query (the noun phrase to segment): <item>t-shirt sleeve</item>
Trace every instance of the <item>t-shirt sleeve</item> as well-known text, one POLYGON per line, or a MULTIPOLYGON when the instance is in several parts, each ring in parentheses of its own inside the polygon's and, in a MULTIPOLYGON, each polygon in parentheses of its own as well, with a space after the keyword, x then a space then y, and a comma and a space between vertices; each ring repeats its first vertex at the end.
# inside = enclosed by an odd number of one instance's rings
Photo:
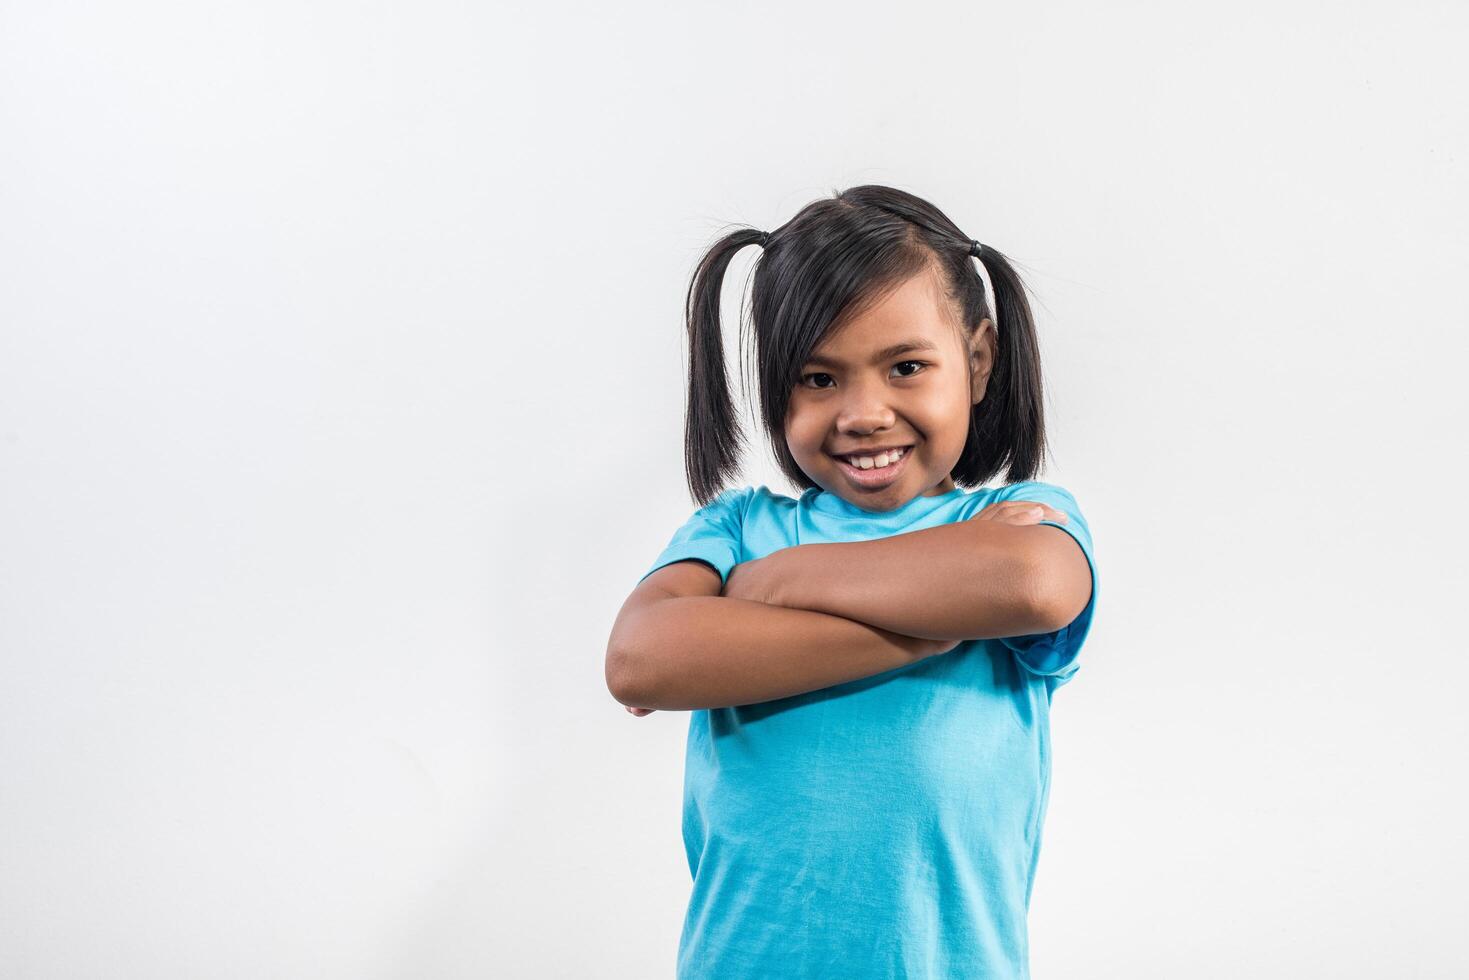
POLYGON ((685 559, 697 559, 713 567, 720 576, 722 586, 730 572, 741 559, 743 516, 754 488, 747 487, 724 491, 708 504, 696 510, 673 537, 639 581, 666 565, 685 559))
POLYGON ((1034 674, 1054 678, 1060 683, 1068 682, 1079 668, 1077 658, 1091 626, 1097 592, 1097 576, 1090 529, 1072 494, 1059 486, 1038 481, 1025 481, 1004 487, 998 500, 1028 500, 1043 503, 1066 514, 1068 519, 1065 523, 1046 519, 1038 522, 1062 528, 1080 545, 1091 572, 1092 586, 1091 596, 1086 606, 1071 623, 1053 632, 1002 638, 1001 643, 1015 654, 1022 667, 1034 674))

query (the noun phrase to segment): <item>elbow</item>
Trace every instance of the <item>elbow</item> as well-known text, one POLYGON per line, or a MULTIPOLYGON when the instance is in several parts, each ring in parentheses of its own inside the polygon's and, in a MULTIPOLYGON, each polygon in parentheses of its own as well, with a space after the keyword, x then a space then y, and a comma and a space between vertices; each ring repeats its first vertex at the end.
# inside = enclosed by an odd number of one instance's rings
POLYGON ((618 702, 631 707, 658 707, 650 702, 654 686, 649 683, 647 658, 639 656, 626 646, 618 644, 615 640, 608 647, 605 665, 605 679, 609 692, 618 702))
POLYGON ((1078 606, 1068 602, 1064 602, 1058 597, 1049 597, 1032 609, 1032 615, 1037 626, 1031 632, 1036 633, 1051 633, 1062 629, 1071 624, 1085 607, 1085 602, 1078 606))
POLYGON ((1090 602, 1092 585, 1089 570, 1080 578, 1071 575, 1057 576, 1053 570, 1041 569, 1031 577, 1031 588, 1027 590, 1031 600, 1029 609, 1035 627, 1031 632, 1048 633, 1065 628, 1078 618, 1090 602))
POLYGON ((628 706, 641 706, 634 703, 632 688, 632 679, 633 673, 630 659, 624 649, 609 643, 605 661, 605 680, 610 694, 619 702, 628 706))
POLYGON ((680 674, 677 638, 686 631, 676 616, 670 621, 663 612, 664 603, 660 601, 646 601, 623 608, 611 632, 606 651, 605 676, 608 690, 617 701, 629 707, 664 709, 680 674))

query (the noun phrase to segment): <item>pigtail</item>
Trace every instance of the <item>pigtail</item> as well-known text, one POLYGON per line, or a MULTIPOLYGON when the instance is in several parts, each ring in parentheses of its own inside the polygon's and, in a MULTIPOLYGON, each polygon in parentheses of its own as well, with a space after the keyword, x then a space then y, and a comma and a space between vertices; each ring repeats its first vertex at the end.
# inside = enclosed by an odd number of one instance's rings
POLYGON ((1006 466, 1008 484, 1031 479, 1039 472, 1046 449, 1042 377, 1036 328, 1024 284, 1004 254, 984 244, 979 257, 989 275, 996 309, 988 312, 997 322, 997 356, 985 399, 974 407, 971 439, 954 474, 956 479, 977 486, 1006 466))
POLYGON ((731 233, 714 244, 699 264, 691 280, 685 303, 689 354, 689 376, 685 417, 685 470, 691 494, 701 508, 711 502, 739 468, 744 439, 731 396, 725 362, 720 315, 720 301, 725 272, 735 253, 746 245, 765 241, 764 233, 753 228, 731 233))

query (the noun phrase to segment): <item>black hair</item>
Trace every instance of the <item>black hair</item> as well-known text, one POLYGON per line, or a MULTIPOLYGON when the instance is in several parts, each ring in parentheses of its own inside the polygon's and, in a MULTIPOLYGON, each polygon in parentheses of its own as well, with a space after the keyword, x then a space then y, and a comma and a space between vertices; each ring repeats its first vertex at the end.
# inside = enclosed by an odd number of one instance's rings
MULTIPOLYGON (((685 418, 685 465, 690 492, 701 507, 714 499, 739 467, 743 440, 729 390, 719 313, 724 274, 736 251, 751 243, 765 246, 753 274, 750 310, 756 337, 760 417, 783 473, 802 490, 816 486, 797 465, 783 436, 786 412, 802 366, 825 336, 895 287, 927 268, 935 269, 959 315, 967 339, 984 318, 994 318, 970 250, 974 244, 942 211, 915 195, 882 185, 861 185, 812 202, 772 233, 743 228, 717 239, 697 265, 686 298, 689 382, 685 418)), ((983 400, 972 406, 968 438, 950 477, 961 487, 979 486, 1005 468, 1008 483, 1034 478, 1046 450, 1042 401, 1042 380, 1035 326, 1022 281, 1004 255, 985 243, 980 258, 988 272, 999 313, 996 358, 983 400)))

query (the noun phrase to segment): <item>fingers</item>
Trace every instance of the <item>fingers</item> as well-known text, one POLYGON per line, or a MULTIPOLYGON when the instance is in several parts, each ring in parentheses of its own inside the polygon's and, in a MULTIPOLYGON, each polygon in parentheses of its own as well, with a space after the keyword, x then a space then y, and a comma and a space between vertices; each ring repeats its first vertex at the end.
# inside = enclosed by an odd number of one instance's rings
POLYGON ((1021 520, 1033 521, 1052 520, 1062 524, 1069 520, 1065 513, 1049 506, 1035 501, 1017 500, 999 502, 986 507, 973 519, 1010 521, 1021 520))

